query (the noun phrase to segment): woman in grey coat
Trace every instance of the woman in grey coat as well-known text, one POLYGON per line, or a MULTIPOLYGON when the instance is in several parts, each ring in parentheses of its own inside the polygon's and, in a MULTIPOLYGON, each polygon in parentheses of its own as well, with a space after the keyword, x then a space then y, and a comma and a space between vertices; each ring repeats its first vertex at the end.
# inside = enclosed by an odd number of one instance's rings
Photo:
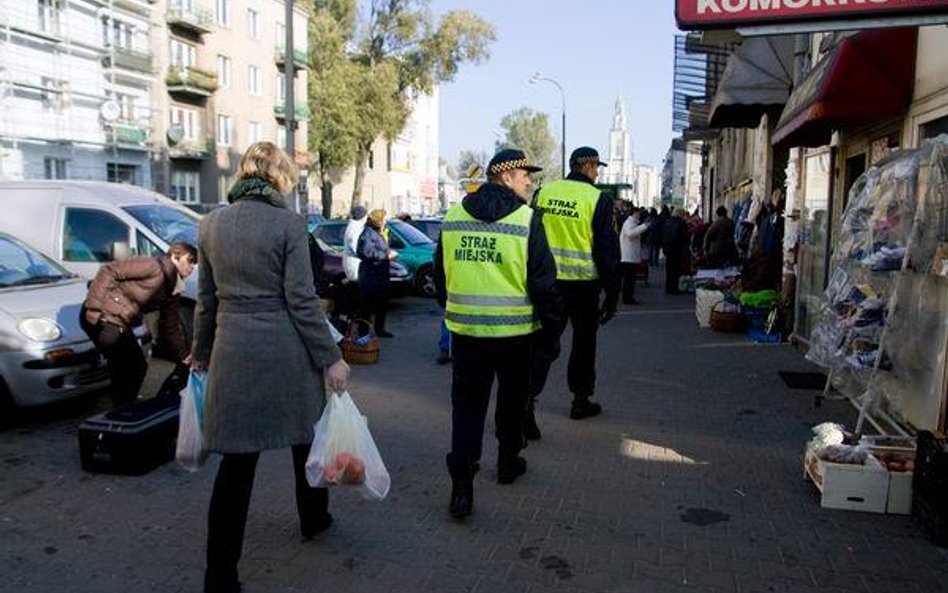
POLYGON ((199 236, 199 289, 195 318, 192 368, 208 370, 204 419, 205 443, 209 450, 223 454, 209 507, 205 593, 240 592, 237 570, 259 451, 291 446, 295 476, 297 508, 302 535, 308 539, 331 524, 326 489, 310 487, 305 478, 305 464, 314 426, 325 403, 324 372, 332 391, 347 389, 349 370, 331 336, 315 294, 304 219, 287 209, 284 197, 296 184, 296 169, 289 157, 272 143, 260 141, 249 148, 241 160, 236 182, 227 199, 234 205, 214 211, 202 220, 199 236))

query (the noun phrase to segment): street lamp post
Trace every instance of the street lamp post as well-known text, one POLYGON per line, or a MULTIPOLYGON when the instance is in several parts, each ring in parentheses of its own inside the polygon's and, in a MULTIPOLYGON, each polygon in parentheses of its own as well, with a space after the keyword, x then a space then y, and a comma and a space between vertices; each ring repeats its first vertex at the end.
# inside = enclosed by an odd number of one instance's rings
POLYGON ((555 80, 551 78, 543 76, 540 72, 536 72, 527 80, 531 84, 535 84, 541 81, 549 82, 556 86, 560 92, 561 96, 561 169, 562 177, 566 178, 566 111, 565 92, 562 86, 555 80))

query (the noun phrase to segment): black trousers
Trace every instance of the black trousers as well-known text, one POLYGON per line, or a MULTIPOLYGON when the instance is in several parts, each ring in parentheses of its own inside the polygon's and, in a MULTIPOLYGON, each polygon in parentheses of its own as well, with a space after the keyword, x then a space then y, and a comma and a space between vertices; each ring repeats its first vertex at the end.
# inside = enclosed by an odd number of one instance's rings
POLYGON ((380 332, 385 331, 389 290, 387 288, 383 289, 364 290, 362 294, 362 309, 360 315, 373 323, 376 332, 380 332))
MULTIPOLYGON (((599 326, 599 300, 600 286, 594 282, 565 282, 561 281, 556 283, 563 298, 568 319, 573 331, 567 371, 568 388, 575 396, 587 398, 594 394, 596 377, 595 365, 596 355, 596 339, 599 326)), ((547 355, 538 349, 531 358, 531 395, 535 398, 543 392, 550 368, 556 357, 547 355)))
MULTIPOLYGON (((241 454, 224 454, 215 480, 208 513, 208 534, 206 556, 205 593, 215 593, 235 590, 238 580, 237 565, 241 555, 245 529, 259 452, 241 454)), ((310 531, 309 527, 319 522, 328 511, 328 489, 311 487, 306 480, 305 467, 310 447, 309 443, 292 446, 297 511, 303 533, 310 531)))
POLYGON ((499 443, 499 458, 506 459, 514 457, 525 447, 523 427, 528 399, 530 375, 529 362, 531 341, 529 336, 502 338, 477 338, 452 333, 451 337, 453 354, 452 405, 452 447, 447 459, 452 475, 463 473, 481 458, 485 420, 495 377, 498 384, 495 412, 496 435, 499 443))
POLYGON ((137 398, 147 372, 148 365, 143 352, 133 332, 129 328, 108 327, 107 340, 103 340, 103 324, 93 325, 86 320, 85 314, 86 310, 83 306, 80 312, 80 325, 96 347, 106 358, 111 384, 113 405, 119 405, 131 402, 137 398), (116 333, 121 329, 121 334, 116 333))
POLYGON ((679 294, 679 282, 684 265, 684 258, 679 256, 668 257, 666 256, 665 294, 679 294))
POLYGON ((624 304, 630 304, 634 297, 634 292, 637 275, 637 268, 638 264, 631 262, 621 262, 620 266, 622 278, 622 299, 624 304))

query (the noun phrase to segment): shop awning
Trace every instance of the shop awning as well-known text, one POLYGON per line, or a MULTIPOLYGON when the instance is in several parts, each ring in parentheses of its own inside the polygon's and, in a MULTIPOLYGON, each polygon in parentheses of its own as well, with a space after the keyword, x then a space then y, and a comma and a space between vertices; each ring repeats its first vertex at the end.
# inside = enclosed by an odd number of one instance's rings
POLYGON ((790 94, 793 75, 793 36, 778 36, 747 38, 730 56, 718 87, 710 106, 710 128, 732 127, 757 127, 763 115, 768 114, 773 120, 779 116, 790 94))
POLYGON ((847 125, 893 117, 905 111, 911 101, 914 78, 917 32, 917 28, 894 28, 862 31, 846 38, 838 44, 813 68, 800 85, 793 90, 777 125, 773 138, 773 144, 814 147, 828 144, 833 131, 847 125))

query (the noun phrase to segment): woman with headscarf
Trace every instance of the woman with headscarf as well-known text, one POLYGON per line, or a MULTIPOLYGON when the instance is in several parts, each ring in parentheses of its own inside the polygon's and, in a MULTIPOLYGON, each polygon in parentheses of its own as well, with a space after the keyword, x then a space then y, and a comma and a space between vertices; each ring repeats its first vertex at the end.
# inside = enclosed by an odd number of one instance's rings
POLYGON ((361 261, 359 275, 359 286, 364 305, 364 316, 372 321, 377 337, 390 338, 394 335, 385 330, 386 313, 390 282, 389 269, 389 260, 398 255, 389 248, 385 235, 385 210, 374 209, 368 215, 364 229, 358 240, 357 255, 361 261))
POLYGON ((333 392, 346 390, 350 371, 332 337, 314 289, 305 218, 289 210, 284 197, 295 187, 297 170, 288 156, 271 142, 254 143, 240 161, 236 183, 227 197, 233 205, 210 212, 201 223, 199 237, 200 272, 191 368, 208 371, 203 428, 206 448, 222 455, 208 511, 208 533, 204 593, 233 593, 241 590, 237 572, 257 462, 262 450, 291 447, 295 480, 296 503, 302 537, 310 538, 331 525, 327 489, 310 487, 304 474, 315 423, 325 404, 324 376, 333 392))

